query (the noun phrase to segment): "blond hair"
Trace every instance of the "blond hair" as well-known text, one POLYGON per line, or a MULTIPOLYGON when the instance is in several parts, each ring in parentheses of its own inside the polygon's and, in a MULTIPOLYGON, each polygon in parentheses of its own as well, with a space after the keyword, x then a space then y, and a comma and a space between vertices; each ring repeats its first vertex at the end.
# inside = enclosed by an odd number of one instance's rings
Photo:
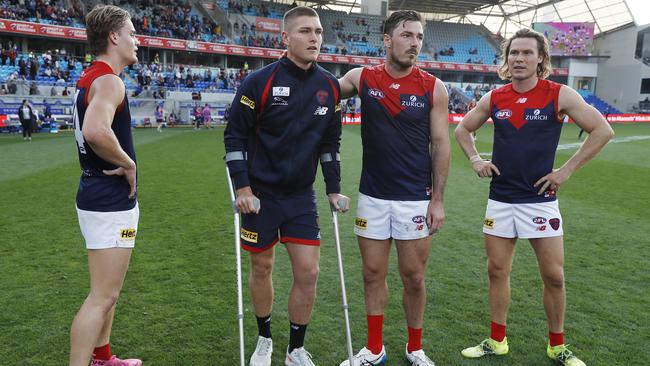
POLYGON ((108 37, 111 32, 118 32, 131 17, 128 12, 118 7, 110 5, 98 5, 89 12, 85 18, 87 39, 91 53, 96 56, 105 53, 108 47, 108 37))
POLYGON ((519 38, 534 38, 537 42, 538 48, 538 55, 542 56, 542 61, 537 66, 537 75, 540 79, 544 79, 550 75, 552 70, 548 40, 540 33, 530 29, 525 28, 518 31, 511 37, 502 43, 502 53, 501 55, 502 59, 498 69, 498 75, 505 80, 510 80, 512 77, 508 65, 508 56, 510 51, 512 40, 519 38))

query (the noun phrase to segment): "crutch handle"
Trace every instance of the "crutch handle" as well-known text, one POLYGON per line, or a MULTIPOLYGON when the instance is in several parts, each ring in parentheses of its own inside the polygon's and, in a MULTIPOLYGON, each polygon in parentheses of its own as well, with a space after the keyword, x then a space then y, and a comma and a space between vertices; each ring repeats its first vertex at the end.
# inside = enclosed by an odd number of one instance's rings
MULTIPOLYGON (((253 200, 253 206, 256 211, 259 211, 261 207, 261 203, 259 199, 260 198, 254 197, 253 200)), ((234 201, 232 201, 232 206, 234 214, 235 213, 239 213, 239 211, 236 205, 236 200, 234 201)))
MULTIPOLYGON (((349 202, 350 202, 349 198, 345 197, 341 197, 337 202, 337 204, 340 210, 345 211, 349 208, 349 202)), ((335 207, 332 205, 330 205, 332 211, 335 212, 337 211, 335 207)))

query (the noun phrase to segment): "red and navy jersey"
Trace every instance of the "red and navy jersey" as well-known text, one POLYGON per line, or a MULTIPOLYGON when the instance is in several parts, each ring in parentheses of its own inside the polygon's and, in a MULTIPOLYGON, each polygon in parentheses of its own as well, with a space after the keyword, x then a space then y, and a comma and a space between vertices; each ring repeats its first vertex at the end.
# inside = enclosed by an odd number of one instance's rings
MULTIPOLYGON (((83 210, 107 212, 129 210, 136 206, 136 199, 128 199, 130 188, 123 176, 107 176, 102 173, 103 170, 114 170, 117 166, 99 157, 84 139, 82 132, 83 125, 88 104, 88 94, 93 81, 104 75, 113 74, 112 68, 107 63, 96 61, 83 72, 77 84, 73 114, 73 120, 78 153, 82 174, 76 200, 78 208, 83 210)), ((111 127, 121 147, 132 160, 136 161, 135 153, 131 131, 131 117, 126 93, 122 102, 115 112, 111 127)))
POLYGON ((262 192, 272 196, 285 196, 312 189, 320 157, 327 193, 338 193, 340 189, 340 175, 339 152, 341 125, 339 99, 340 89, 338 81, 333 75, 315 63, 307 71, 299 67, 286 57, 279 60, 247 76, 238 90, 233 101, 224 137, 227 163, 236 188, 251 186, 256 194, 262 192))
POLYGON ((534 88, 524 93, 518 93, 508 84, 491 92, 490 106, 491 117, 494 122, 494 137, 492 161, 502 174, 493 176, 490 188, 490 199, 507 203, 528 203, 547 202, 556 200, 555 192, 550 190, 538 196, 539 188, 534 187, 535 182, 552 171, 563 122, 558 115, 558 101, 561 85, 550 81, 540 79, 534 88))
POLYGON ((433 94, 436 78, 430 74, 414 66, 410 75, 397 79, 392 78, 386 71, 383 64, 377 66, 364 68, 361 74, 359 95, 361 99, 361 115, 362 121, 361 130, 363 149, 363 165, 359 190, 363 194, 380 199, 413 201, 430 199, 432 180, 432 165, 430 151, 430 113, 433 106, 433 94))

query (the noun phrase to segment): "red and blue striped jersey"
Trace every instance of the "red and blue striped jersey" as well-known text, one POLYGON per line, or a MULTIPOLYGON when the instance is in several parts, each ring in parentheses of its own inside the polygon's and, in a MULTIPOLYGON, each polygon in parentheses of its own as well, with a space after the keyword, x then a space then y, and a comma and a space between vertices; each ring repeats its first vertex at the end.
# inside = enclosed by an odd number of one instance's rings
POLYGON ((364 68, 361 74, 359 95, 361 99, 363 162, 359 192, 372 197, 390 200, 404 200, 409 201, 430 199, 432 180, 432 164, 430 152, 430 113, 433 106, 433 95, 436 78, 415 66, 409 75, 396 79, 388 75, 383 64, 377 66, 364 68))
MULTIPOLYGON (((103 159, 94 152, 92 148, 84 139, 82 131, 85 115, 88 105, 88 94, 93 81, 104 75, 113 74, 112 68, 107 63, 96 61, 83 72, 77 84, 73 114, 73 120, 78 154, 82 172, 79 189, 77 193, 77 205, 81 210, 108 212, 128 210, 135 207, 136 199, 128 199, 130 188, 123 176, 105 176, 101 170, 114 170, 117 166, 103 159)), ((132 160, 136 161, 135 151, 131 131, 131 117, 126 93, 122 102, 115 112, 111 127, 121 147, 132 160)))
POLYGON ((552 171, 563 122, 558 115, 558 101, 561 84, 540 79, 534 88, 524 93, 518 93, 508 84, 491 92, 490 103, 491 117, 494 122, 494 136, 492 162, 502 174, 493 176, 490 188, 490 199, 507 203, 526 203, 547 202, 556 200, 555 192, 550 190, 538 196, 539 189, 533 186, 537 180, 552 171))

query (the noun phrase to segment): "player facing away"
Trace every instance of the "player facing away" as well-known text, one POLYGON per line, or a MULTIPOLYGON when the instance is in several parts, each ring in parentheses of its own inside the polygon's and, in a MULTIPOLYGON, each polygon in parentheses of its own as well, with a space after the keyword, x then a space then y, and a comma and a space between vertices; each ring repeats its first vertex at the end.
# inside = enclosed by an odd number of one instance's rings
POLYGON ((455 130, 456 138, 478 176, 492 178, 483 228, 487 261, 491 323, 490 337, 477 346, 464 349, 462 355, 473 359, 487 355, 505 355, 508 351, 506 325, 510 296, 509 279, 517 238, 528 239, 536 255, 543 284, 543 302, 547 318, 549 339, 547 347, 547 356, 563 365, 581 366, 586 364, 574 356, 564 343, 565 298, 563 225, 556 194, 559 189, 577 169, 594 157, 613 136, 613 131, 599 112, 587 104, 577 92, 567 86, 544 80, 551 72, 549 49, 546 39, 539 33, 523 28, 505 42, 502 47, 503 61, 499 69, 499 76, 512 82, 486 94, 474 109, 469 112, 455 130), (590 135, 574 155, 558 169, 553 169, 555 156, 564 117, 568 115, 590 135), (492 161, 481 159, 470 133, 481 127, 490 116, 495 124, 492 161))
POLYGON ((74 109, 75 136, 82 173, 76 199, 79 225, 88 249, 88 266, 90 274, 90 292, 72 323, 70 361, 70 366, 87 366, 92 356, 92 366, 138 366, 143 363, 139 360, 121 360, 112 355, 109 344, 115 308, 129 264, 138 226, 139 210, 136 195, 136 160, 131 131, 131 118, 124 84, 118 75, 126 66, 137 62, 138 43, 129 13, 115 6, 97 6, 86 17, 88 43, 91 51, 96 55, 96 61, 83 72, 77 84, 74 109))
MULTIPOLYGON (((423 41, 423 26, 419 13, 412 11, 398 11, 391 14, 384 26, 385 63, 377 66, 352 69, 340 80, 342 99, 358 94, 361 101, 363 159, 355 230, 362 258, 367 325, 367 345, 355 356, 354 365, 383 365, 387 359, 383 341, 383 323, 388 294, 387 279, 391 241, 395 241, 401 278, 404 287, 403 302, 408 328, 408 342, 406 346, 406 357, 413 366, 434 365, 426 355, 421 344, 426 297, 425 276, 427 262, 432 243, 431 235, 441 228, 444 221, 443 192, 449 169, 450 147, 448 132, 448 98, 446 88, 440 80, 415 66, 423 41)), ((348 359, 340 365, 350 365, 348 359)))
POLYGON ((319 274, 320 238, 316 200, 313 186, 319 159, 326 185, 326 191, 330 204, 338 210, 338 200, 346 197, 340 194, 340 172, 339 151, 341 128, 339 97, 340 91, 337 79, 316 63, 322 41, 322 28, 318 14, 312 8, 296 7, 284 13, 282 38, 287 47, 286 56, 246 77, 235 96, 224 136, 226 159, 237 194, 236 204, 242 215, 241 236, 243 249, 249 252, 251 267, 249 283, 259 333, 257 346, 250 360, 251 366, 270 366, 272 357, 271 316, 274 293, 272 278, 275 244, 279 241, 285 244, 292 266, 293 282, 288 299, 288 310, 290 323, 289 342, 285 359, 285 365, 308 366, 313 365, 310 354, 304 348, 304 338, 315 300, 317 279, 319 274), (254 205, 255 196, 261 201, 261 209, 256 209, 254 205))

